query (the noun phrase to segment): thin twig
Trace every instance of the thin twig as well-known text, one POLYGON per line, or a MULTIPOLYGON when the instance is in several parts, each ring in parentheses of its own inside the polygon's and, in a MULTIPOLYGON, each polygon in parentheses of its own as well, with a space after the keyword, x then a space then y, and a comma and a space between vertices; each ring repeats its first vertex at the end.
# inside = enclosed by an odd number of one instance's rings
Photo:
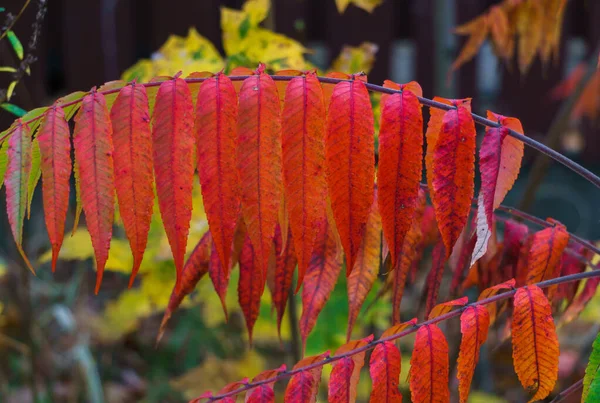
POLYGON ((560 392, 550 403, 557 403, 561 402, 567 397, 578 390, 583 386, 583 379, 580 379, 580 380, 576 382, 566 389, 560 392))
MULTIPOLYGON (((552 158, 567 167, 600 189, 600 178, 587 169, 558 152, 531 138, 527 137, 521 133, 506 127, 508 134, 513 137, 521 141, 525 144, 552 158)), ((456 109, 455 106, 441 103, 427 98, 417 97, 421 104, 446 111, 456 109)), ((401 93, 403 90, 396 90, 378 85, 369 83, 365 83, 366 88, 374 92, 392 94, 401 93)), ((503 127, 499 122, 492 121, 474 113, 471 114, 475 122, 484 126, 496 128, 503 127)), ((318 76, 318 80, 323 83, 330 84, 337 84, 341 82, 350 82, 351 80, 342 79, 318 76)), ((283 76, 271 75, 272 79, 276 81, 290 81, 298 76, 283 76)), ((210 78, 188 78, 184 79, 187 83, 200 83, 210 78)), ((112 94, 119 92, 122 88, 116 88, 108 90, 100 91, 96 93, 105 95, 112 94)), ((251 77, 247 75, 240 76, 228 76, 233 81, 241 81, 251 77)), ((159 86, 163 83, 159 81, 155 82, 143 83, 144 87, 152 87, 159 86)), ((4 135, 0 138, 0 144, 16 129, 13 128, 6 131, 4 135)), ((74 105, 80 103, 81 99, 62 104, 63 107, 74 105)), ((25 125, 41 118, 43 114, 34 118, 21 122, 25 125)))
POLYGON ((1 34, 0 35, 0 40, 1 40, 7 35, 8 31, 12 30, 12 29, 16 23, 22 15, 28 6, 31 0, 26 0, 23 6, 19 12, 16 17, 12 18, 12 19, 1 34))
MULTIPOLYGON (((448 313, 439 316, 434 318, 414 325, 396 334, 370 342, 365 345, 338 355, 329 356, 322 360, 309 365, 282 372, 277 375, 270 378, 255 382, 250 382, 245 384, 240 388, 221 394, 205 398, 196 398, 190 402, 199 402, 203 399, 207 399, 211 402, 241 393, 259 386, 266 384, 270 384, 304 371, 308 371, 319 367, 369 350, 384 342, 393 341, 410 334, 414 333, 423 326, 436 324, 443 321, 460 316, 468 308, 480 305, 485 305, 501 301, 510 298, 515 295, 519 289, 524 289, 533 285, 529 285, 510 290, 485 299, 468 304, 448 313)), ((541 288, 546 288, 552 286, 600 276, 600 270, 595 270, 556 278, 533 284, 541 288)))

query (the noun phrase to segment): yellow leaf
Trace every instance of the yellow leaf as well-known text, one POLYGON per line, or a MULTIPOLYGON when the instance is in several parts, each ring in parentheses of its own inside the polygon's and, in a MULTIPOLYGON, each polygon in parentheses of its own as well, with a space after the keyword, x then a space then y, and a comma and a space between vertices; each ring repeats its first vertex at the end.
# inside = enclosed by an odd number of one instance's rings
POLYGON ((342 50, 331 66, 330 71, 349 73, 350 74, 361 72, 367 73, 372 69, 375 59, 375 55, 378 50, 378 46, 376 44, 368 42, 363 42, 362 44, 356 47, 344 46, 342 50))
POLYGON ((358 7, 370 13, 378 6, 384 1, 382 0, 335 0, 337 8, 339 13, 343 13, 346 9, 349 4, 353 4, 358 7))

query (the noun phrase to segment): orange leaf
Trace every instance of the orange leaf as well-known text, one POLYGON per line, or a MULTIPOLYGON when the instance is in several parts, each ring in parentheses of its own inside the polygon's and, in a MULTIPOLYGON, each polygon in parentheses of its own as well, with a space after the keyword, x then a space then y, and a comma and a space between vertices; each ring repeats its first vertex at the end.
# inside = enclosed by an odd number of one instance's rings
POLYGON ((409 327, 415 326, 418 322, 417 318, 414 318, 409 321, 399 324, 393 326, 384 331, 382 335, 381 334, 381 339, 386 338, 390 336, 395 335, 401 332, 409 327))
MULTIPOLYGON (((291 378, 286 388, 284 400, 287 403, 316 403, 316 398, 322 370, 322 366, 318 366, 310 370, 305 370, 295 374, 291 378)), ((325 358, 329 356, 329 351, 325 352, 325 353, 315 356, 305 358, 298 362, 294 367, 294 369, 302 368, 324 360, 325 358)))
POLYGON ((280 104, 277 89, 271 77, 264 73, 264 66, 260 65, 258 74, 244 80, 239 96, 238 141, 237 153, 241 187, 243 217, 256 255, 256 263, 262 271, 262 277, 266 277, 268 265, 281 198, 281 162, 282 158, 280 104))
POLYGON ((473 375, 479 359, 481 345, 486 341, 490 322, 489 315, 487 309, 483 306, 469 306, 461 315, 461 329, 462 337, 457 365, 457 376, 459 383, 460 402, 463 403, 467 401, 468 396, 473 375))
POLYGON ((435 304, 437 303, 439 291, 441 284, 446 261, 446 254, 444 244, 440 241, 435 247, 432 253, 432 265, 426 280, 426 307, 425 316, 429 316, 435 304))
POLYGON ((456 28, 455 32, 461 35, 468 35, 469 37, 467 41, 463 46, 459 55, 452 65, 451 70, 453 71, 459 68, 460 66, 469 61, 475 56, 487 37, 489 30, 489 25, 487 15, 482 15, 463 25, 456 28))
POLYGON ((445 245, 447 259, 451 252, 467 221, 471 206, 474 190, 475 139, 476 134, 473 119, 470 112, 470 99, 451 101, 456 108, 445 113, 434 149, 430 151, 428 138, 428 154, 433 153, 431 187, 432 200, 436 215, 436 219, 445 245))
POLYGON ((146 247, 149 229, 153 211, 154 196, 153 189, 152 154, 152 140, 149 122, 148 101, 145 86, 133 83, 122 88, 111 109, 111 117, 113 133, 114 152, 115 185, 119 206, 119 210, 130 245, 134 259, 129 285, 131 287, 141 264, 146 247))
POLYGON ((418 259, 417 249, 422 242, 422 236, 421 221, 425 207, 426 197, 422 188, 419 192, 419 198, 417 202, 417 207, 412 222, 411 227, 404 238, 401 254, 399 255, 400 259, 397 269, 388 276, 393 283, 392 300, 392 322, 396 324, 400 323, 400 307, 407 276, 414 264, 418 259))
POLYGON ((327 122, 326 147, 325 151, 329 190, 334 217, 345 253, 347 265, 347 275, 351 272, 359 250, 373 199, 374 163, 374 129, 373 114, 367 89, 362 81, 356 79, 350 82, 341 82, 336 85, 331 99, 327 122))
POLYGON ((252 345, 252 334, 254 325, 258 317, 260 306, 260 300, 265 286, 264 275, 260 266, 257 261, 257 257, 250 239, 247 234, 240 256, 239 261, 240 274, 238 286, 238 294, 239 304, 242 309, 246 322, 250 345, 252 345))
POLYGON ((185 264, 181 276, 181 283, 180 287, 175 286, 172 291, 168 305, 164 313, 157 338, 157 344, 164 332, 166 325, 172 314, 179 306, 183 300, 183 298, 194 290, 199 280, 208 272, 211 253, 211 247, 212 241, 210 232, 206 232, 192 251, 185 264))
POLYGON ((548 0, 543 6, 544 13, 541 25, 542 34, 540 49, 540 58, 545 65, 550 60, 550 56, 554 53, 556 59, 558 59, 558 50, 560 43, 560 36, 562 27, 562 23, 566 6, 567 0, 548 0))
MULTIPOLYGON (((430 196, 432 199, 434 195, 431 191, 433 188, 433 171, 434 149, 437 143, 442 125, 444 116, 447 111, 433 107, 429 107, 430 117, 427 125, 426 136, 427 150, 425 158, 426 172, 427 184, 430 191, 430 196)), ((434 101, 449 105, 452 105, 452 100, 436 96, 432 99, 434 101)))
POLYGON ((449 402, 450 398, 448 386, 449 371, 448 350, 448 345, 444 335, 437 325, 424 325, 417 330, 411 361, 411 367, 409 384, 411 392, 412 402, 416 403, 427 402, 449 402))
POLYGON ((518 54, 519 68, 522 74, 525 74, 529 68, 542 42, 542 25, 545 5, 539 0, 524 0, 516 10, 516 29, 519 37, 518 44, 518 54))
POLYGON ((561 257, 569 241, 570 237, 564 226, 559 224, 552 227, 546 228, 537 232, 533 235, 528 257, 528 265, 527 284, 532 284, 552 278, 559 274, 558 271, 561 257))
POLYGON ((382 107, 379 140, 379 164, 378 171, 379 207, 383 224, 383 230, 386 241, 390 249, 392 267, 396 268, 402 250, 405 236, 410 229, 417 204, 420 181, 422 176, 423 144, 423 121, 420 104, 416 94, 407 89, 408 84, 399 87, 404 92, 388 96, 382 103, 382 107))
MULTIPOLYGON (((500 291, 512 289, 515 287, 515 278, 505 282, 488 288, 481 292, 478 298, 478 301, 489 298, 499 293, 500 291)), ((497 303, 486 304, 489 314, 490 325, 495 322, 497 311, 497 303)))
POLYGON ((436 305, 431 311, 428 317, 428 321, 434 318, 445 314, 451 311, 453 308, 458 306, 461 307, 468 303, 468 297, 465 296, 461 298, 450 301, 436 305))
POLYGON ((93 91, 88 95, 84 97, 80 109, 75 118, 75 125, 73 139, 76 160, 78 161, 81 184, 81 195, 83 210, 86 216, 86 224, 90 234, 96 257, 97 273, 95 291, 96 295, 99 290, 109 250, 113 224, 115 191, 113 161, 112 128, 110 124, 110 119, 103 94, 93 91))
POLYGON ((550 305, 542 290, 534 284, 518 290, 514 297, 514 306, 512 326, 512 338, 514 367, 521 383, 528 392, 533 394, 530 402, 546 398, 553 389, 558 376, 559 346, 550 305))
POLYGON ((371 354, 369 371, 373 382, 369 403, 378 403, 382 402, 393 403, 398 403, 402 402, 402 396, 398 388, 399 378, 401 370, 401 355, 399 350, 393 342, 387 341, 377 345, 371 354))
POLYGON ((184 79, 178 78, 162 82, 158 90, 152 123, 153 157, 159 208, 169 243, 173 254, 177 275, 177 284, 179 284, 183 267, 191 217, 192 203, 192 188, 194 169, 194 163, 193 159, 195 143, 193 131, 193 107, 190 91, 184 79))
POLYGON ((305 76, 295 78, 290 81, 286 91, 282 117, 283 175, 286 201, 298 264, 298 284, 301 284, 312 255, 319 220, 325 215, 325 203, 327 191, 324 168, 325 162, 324 149, 325 117, 326 111, 321 86, 314 73, 309 73, 305 76))
POLYGON ((196 116, 195 125, 197 148, 197 161, 198 175, 200 180, 204 206, 214 245, 222 267, 229 269, 230 265, 231 246, 240 211, 240 185, 236 162, 237 121, 238 103, 236 92, 229 78, 221 73, 203 82, 199 89, 196 105, 196 116))
MULTIPOLYGON (((359 382, 360 371, 364 364, 365 351, 341 359, 334 362, 332 371, 330 377, 328 403, 354 403, 356 399, 358 380, 359 382)), ((342 346, 336 351, 336 356, 364 346, 373 340, 373 335, 363 339, 349 342, 342 346)))
POLYGON ((354 324, 362 306, 378 275, 380 264, 381 230, 381 218, 377 206, 377 191, 375 191, 373 204, 370 213, 366 226, 365 234, 361 247, 358 252, 354 269, 351 273, 347 280, 347 286, 349 309, 348 317, 347 340, 350 340, 351 335, 354 324))
POLYGON ((58 255, 63 241, 65 222, 69 203, 70 179, 72 169, 71 154, 70 131, 62 108, 54 106, 48 109, 44 116, 37 138, 40 145, 43 195, 44 217, 52 249, 52 271, 55 271, 58 255))
POLYGON ((337 244, 335 240, 334 230, 326 220, 323 220, 316 240, 312 258, 306 273, 302 291, 302 304, 303 308, 299 326, 304 348, 305 348, 307 338, 316 323, 317 318, 320 312, 329 298, 334 287, 342 267, 342 256, 340 252, 337 248, 337 244))
POLYGON ((492 6, 489 11, 487 17, 492 40, 497 54, 506 61, 512 56, 514 42, 512 37, 513 33, 511 31, 507 14, 501 6, 492 6))

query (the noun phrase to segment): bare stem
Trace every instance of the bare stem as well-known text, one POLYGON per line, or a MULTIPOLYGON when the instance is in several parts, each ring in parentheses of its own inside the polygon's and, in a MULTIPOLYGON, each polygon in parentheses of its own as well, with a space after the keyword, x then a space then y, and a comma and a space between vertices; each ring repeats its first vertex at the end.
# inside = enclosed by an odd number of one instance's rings
POLYGON ((578 390, 583 386, 583 379, 580 379, 580 380, 576 382, 569 387, 558 394, 550 403, 557 403, 561 402, 567 397, 578 390))
MULTIPOLYGON (((339 360, 348 357, 367 351, 385 342, 392 341, 413 333, 423 326, 436 324, 443 321, 460 316, 465 310, 471 307, 481 305, 485 305, 501 301, 510 298, 516 294, 517 290, 526 288, 527 286, 513 289, 482 300, 471 303, 445 314, 417 324, 393 335, 373 341, 363 346, 338 355, 330 356, 322 360, 309 365, 282 372, 278 375, 270 378, 255 382, 250 382, 245 384, 240 388, 218 395, 206 398, 211 402, 241 393, 259 386, 273 383, 304 371, 308 371, 339 360)), ((534 284, 541 288, 545 288, 555 285, 567 283, 600 276, 600 270, 594 270, 561 277, 548 280, 534 284)), ((199 402, 203 399, 197 398, 191 402, 199 402)))

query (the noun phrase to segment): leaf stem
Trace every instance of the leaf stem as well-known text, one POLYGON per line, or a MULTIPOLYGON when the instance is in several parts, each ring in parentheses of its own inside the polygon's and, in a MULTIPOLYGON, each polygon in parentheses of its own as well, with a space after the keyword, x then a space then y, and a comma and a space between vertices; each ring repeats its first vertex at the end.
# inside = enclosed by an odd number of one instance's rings
MULTIPOLYGON (((363 346, 338 355, 330 356, 322 360, 309 365, 282 372, 278 375, 270 378, 255 382, 246 383, 242 387, 222 394, 204 398, 197 398, 190 401, 195 403, 199 402, 203 399, 209 399, 206 401, 211 402, 241 393, 259 386, 276 382, 283 379, 304 371, 308 371, 339 360, 348 357, 367 351, 382 343, 395 340, 416 332, 421 326, 432 325, 459 316, 467 309, 474 306, 485 305, 501 301, 514 296, 519 289, 523 289, 528 286, 513 289, 482 300, 471 303, 450 312, 417 324, 393 335, 373 341, 363 346)), ((534 284, 541 288, 545 288, 555 285, 567 283, 600 276, 600 270, 594 270, 565 276, 547 280, 534 284)), ((566 390, 572 389, 576 391, 575 385, 566 390)), ((566 395, 563 391, 562 396, 566 395)))
MULTIPOLYGON (((535 140, 507 127, 509 135, 521 141, 527 145, 550 157, 576 173, 600 189, 600 178, 592 172, 560 153, 535 140)), ((423 97, 418 97, 420 104, 447 111, 457 107, 445 104, 423 97)), ((473 120, 477 123, 487 127, 491 127, 495 128, 502 127, 500 123, 492 121, 474 113, 471 113, 473 120)), ((370 91, 389 94, 401 93, 402 91, 393 89, 370 83, 364 83, 370 91)), ((323 83, 330 84, 335 84, 352 80, 317 76, 318 80, 323 83)), ((289 81, 297 76, 285 76, 271 75, 272 79, 276 81, 289 81)), ((186 83, 201 83, 209 78, 185 78, 186 83)), ((119 92, 121 88, 116 88, 99 92, 100 94, 107 95, 119 92)), ((228 76, 233 81, 241 81, 246 79, 251 76, 245 75, 240 76, 228 76)), ((143 84, 146 88, 151 87, 160 86, 162 82, 156 81, 143 84)), ((0 139, 0 144, 11 134, 14 129, 9 129, 0 139)), ((62 107, 74 105, 81 102, 81 99, 61 104, 62 107)), ((41 118, 44 115, 40 115, 22 123, 27 124, 41 118)))
POLYGON ((560 392, 550 403, 557 403, 561 402, 567 397, 578 390, 583 386, 583 378, 573 384, 566 389, 560 392))

